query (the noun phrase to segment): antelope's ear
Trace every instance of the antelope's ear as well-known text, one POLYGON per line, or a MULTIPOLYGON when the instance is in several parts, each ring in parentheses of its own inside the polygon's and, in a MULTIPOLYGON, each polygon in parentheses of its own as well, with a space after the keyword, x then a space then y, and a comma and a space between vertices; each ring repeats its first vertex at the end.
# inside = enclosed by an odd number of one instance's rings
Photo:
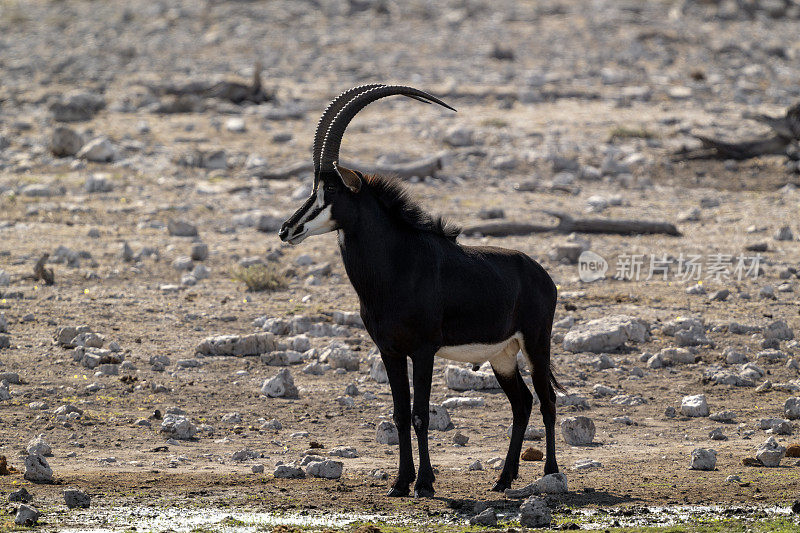
POLYGON ((359 173, 353 170, 337 165, 336 170, 345 186, 353 193, 358 193, 360 190, 362 182, 359 173))

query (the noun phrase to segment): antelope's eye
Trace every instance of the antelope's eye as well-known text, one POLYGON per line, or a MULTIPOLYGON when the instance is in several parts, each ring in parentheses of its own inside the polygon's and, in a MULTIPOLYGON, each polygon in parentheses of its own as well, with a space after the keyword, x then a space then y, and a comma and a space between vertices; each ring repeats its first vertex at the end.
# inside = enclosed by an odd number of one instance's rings
POLYGON ((324 191, 329 193, 333 193, 336 192, 336 188, 335 186, 330 184, 326 184, 324 187, 324 191))

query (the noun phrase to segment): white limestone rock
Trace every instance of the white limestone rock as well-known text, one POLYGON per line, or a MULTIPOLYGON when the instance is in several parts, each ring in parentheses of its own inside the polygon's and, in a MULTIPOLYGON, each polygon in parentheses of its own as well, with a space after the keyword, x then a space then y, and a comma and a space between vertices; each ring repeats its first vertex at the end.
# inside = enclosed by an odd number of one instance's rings
POLYGON ((108 138, 103 136, 93 139, 88 142, 77 152, 76 157, 92 162, 101 162, 103 163, 112 161, 115 156, 115 150, 112 144, 108 138))
POLYGON ((286 350, 284 351, 277 351, 261 354, 260 359, 262 363, 271 366, 286 366, 303 363, 303 354, 297 351, 291 350, 286 350))
POLYGON ((657 355, 669 366, 681 364, 691 364, 695 362, 695 355, 685 348, 675 347, 663 348, 657 355))
POLYGON ((170 438, 181 440, 190 440, 194 438, 198 431, 197 427, 189 419, 182 415, 174 414, 167 414, 161 422, 160 432, 170 438))
POLYGON ((611 398, 610 403, 614 405, 635 406, 646 404, 647 400, 641 396, 635 395, 620 394, 611 398))
POLYGON ((712 449, 696 448, 691 453, 690 469, 707 471, 715 469, 716 464, 717 452, 712 449))
POLYGON ((290 479, 300 479, 305 478, 306 474, 302 468, 293 465, 287 464, 276 466, 273 472, 273 476, 277 478, 290 479))
POLYGON ((446 408, 440 405, 430 404, 429 407, 429 430, 447 431, 454 428, 454 427, 446 408))
POLYGON ((800 419, 800 397, 790 397, 785 401, 784 406, 784 416, 789 419, 792 420, 800 419))
POLYGON ((701 394, 699 395, 692 395, 683 397, 681 404, 681 412, 684 416, 693 417, 705 417, 709 415, 709 409, 705 395, 701 394))
POLYGON ((545 501, 541 498, 534 496, 530 496, 520 507, 520 522, 524 527, 539 528, 549 527, 552 521, 552 517, 551 512, 545 501))
POLYGON ((763 331, 763 335, 765 339, 788 340, 792 340, 794 337, 793 332, 784 320, 775 320, 766 326, 763 331))
MULTIPOLYGON (((532 425, 528 425, 525 430, 523 441, 537 441, 542 440, 545 436, 545 430, 542 428, 537 428, 532 425)), ((507 434, 510 439, 513 431, 513 424, 508 426, 507 434)))
POLYGON ((44 434, 39 434, 39 435, 30 440, 26 448, 27 453, 31 455, 52 456, 52 449, 50 445, 46 440, 44 434))
POLYGON ((626 315, 613 315, 592 320, 585 324, 576 326, 569 330, 564 337, 563 345, 566 350, 573 352, 589 352, 598 353, 611 351, 621 348, 627 342, 643 342, 649 339, 649 329, 645 322, 637 318, 626 315))
POLYGON ((36 525, 39 519, 43 514, 35 508, 22 503, 16 513, 14 523, 17 525, 29 527, 36 525))
POLYGON ((349 372, 359 370, 360 359, 357 353, 345 347, 336 346, 334 347, 330 347, 323 352, 320 357, 320 362, 326 362, 334 369, 341 368, 349 372))
POLYGON ((442 406, 448 409, 462 408, 467 407, 482 407, 486 404, 484 398, 478 397, 452 397, 454 398, 449 398, 442 402, 442 406))
POLYGON ((771 467, 778 467, 782 458, 784 457, 786 448, 778 444, 774 437, 770 436, 757 450, 756 457, 764 466, 771 467))
POLYGON ((248 335, 225 335, 209 337, 205 339, 195 347, 195 352, 205 355, 231 355, 235 356, 258 355, 271 352, 276 348, 274 334, 265 332, 248 335))
POLYGON ((473 371, 469 369, 451 365, 446 367, 444 375, 447 387, 453 390, 461 391, 472 390, 486 390, 499 389, 500 387, 493 373, 481 371, 473 371))
POLYGON ((595 433, 595 426, 593 422, 589 417, 582 416, 572 417, 563 419, 560 425, 563 437, 566 443, 573 446, 584 446, 592 443, 595 433))
POLYGON ((341 477, 343 469, 343 463, 339 461, 329 460, 322 460, 324 461, 313 462, 307 465, 305 471, 308 476, 330 479, 338 479, 341 477))
POLYGON ((384 420, 379 423, 376 430, 376 441, 380 444, 395 445, 399 444, 399 435, 395 424, 387 420, 384 420))
POLYGON ((339 446, 331 449, 328 453, 329 456, 332 456, 346 458, 356 458, 360 456, 355 448, 350 446, 339 446))
POLYGON ((383 362, 379 356, 373 359, 370 369, 370 376, 375 382, 383 384, 388 382, 388 376, 383 362))
POLYGON ((566 475, 562 473, 555 473, 546 475, 532 483, 519 489, 506 489, 505 494, 508 498, 518 499, 530 496, 534 494, 563 494, 568 492, 568 488, 566 475))
POLYGON ((291 374, 287 368, 282 368, 277 375, 272 378, 265 380, 261 389, 262 394, 272 398, 298 398, 298 391, 295 385, 291 374))
POLYGON ((47 460, 42 455, 28 455, 25 459, 24 463, 25 467, 23 478, 34 483, 43 484, 53 483, 53 472, 47 460))

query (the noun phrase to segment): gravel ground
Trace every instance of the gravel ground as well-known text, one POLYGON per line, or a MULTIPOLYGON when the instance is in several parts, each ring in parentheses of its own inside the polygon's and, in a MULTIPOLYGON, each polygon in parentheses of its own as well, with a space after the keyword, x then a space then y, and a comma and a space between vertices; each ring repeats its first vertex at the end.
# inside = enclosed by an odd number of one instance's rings
MULTIPOLYGON (((578 217, 658 220, 675 224, 681 236, 536 233, 502 238, 463 234, 458 242, 517 248, 542 263, 560 287, 552 355, 557 375, 569 392, 558 417, 588 416, 597 428, 591 446, 570 446, 557 435, 559 465, 568 476, 570 493, 548 496, 550 508, 685 504, 790 504, 798 495, 798 459, 784 456, 776 469, 754 461, 759 448, 772 434, 780 447, 792 446, 799 416, 783 406, 800 394, 797 289, 800 258, 797 162, 781 154, 741 161, 685 158, 680 152, 700 147, 692 132, 739 139, 767 134, 767 126, 742 118, 749 113, 780 115, 800 97, 798 2, 673 2, 391 1, 61 2, 0 0, 0 383, 0 452, 18 472, 0 476, 0 494, 27 487, 39 508, 63 508, 63 489, 76 486, 92 496, 92 505, 202 505, 435 515, 441 513, 477 514, 476 501, 514 509, 520 502, 487 492, 497 474, 489 460, 505 455, 511 410, 498 390, 453 391, 444 380, 448 361, 436 361, 432 402, 463 396, 484 398, 483 406, 449 408, 454 430, 431 432, 437 500, 390 500, 384 497, 396 469, 397 447, 376 442, 377 425, 391 418, 391 394, 371 373, 375 347, 364 329, 335 312, 358 312, 358 300, 344 273, 334 235, 314 237, 295 248, 279 243, 276 226, 305 199, 311 177, 306 169, 273 178, 291 165, 308 162, 316 120, 331 97, 352 86, 373 81, 406 83, 432 92, 458 109, 457 114, 397 98, 372 105, 353 121, 342 147, 343 159, 388 166, 439 155, 443 169, 408 180, 408 189, 426 208, 469 228, 499 208, 506 222, 553 223, 545 209, 578 217), (263 334, 264 318, 290 321, 303 338, 277 334, 267 355, 198 355, 195 348, 208 336, 263 334), (278 479, 274 468, 340 446, 354 447, 358 457, 330 457, 343 463, 341 478, 278 479), (40 433, 53 450, 49 461, 56 484, 34 484, 22 479, 28 443, 40 433), (248 292, 234 271, 246 264, 266 264, 287 276, 288 286, 272 292, 248 292), (591 250, 609 263, 605 279, 586 284, 566 250, 591 250), (269 398, 260 391, 288 357, 298 398, 269 398), (170 412, 195 427, 194 440, 175 439, 160 430, 170 412), (61 328, 83 326, 101 337, 81 336, 78 350, 53 342, 61 328), (592 336, 573 350, 569 341, 589 328, 611 328, 618 341, 603 347, 592 336), (683 396, 704 394, 712 418, 684 416, 683 396), (689 470, 695 448, 716 450, 715 470, 689 470), (643 336, 589 320, 632 316, 643 336), (54 285, 33 278, 34 264, 47 252, 54 285), (677 271, 691 255, 703 266, 698 279, 677 271), (262 91, 249 91, 255 63, 261 63, 262 91), (749 267, 758 253, 757 268, 738 277, 738 257, 749 267), (357 363, 358 370, 335 369, 337 357, 357 363), (732 411, 730 421, 713 420, 719 411, 732 411), (469 438, 465 446, 453 443, 456 431, 469 438), (640 276, 626 267, 642 260, 640 276), (302 371, 315 362, 319 375, 302 371)), ((517 488, 542 476, 542 461, 522 462, 517 488)), ((542 427, 536 409, 530 423, 542 427)))

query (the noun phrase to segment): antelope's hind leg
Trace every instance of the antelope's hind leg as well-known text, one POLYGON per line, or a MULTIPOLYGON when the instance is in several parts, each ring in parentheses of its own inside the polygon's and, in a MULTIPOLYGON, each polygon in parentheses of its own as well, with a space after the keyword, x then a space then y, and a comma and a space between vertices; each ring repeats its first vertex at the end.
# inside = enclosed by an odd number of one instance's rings
POLYGON ((511 405, 513 417, 512 433, 504 467, 492 490, 498 492, 502 492, 511 487, 513 481, 518 475, 519 463, 524 434, 527 427, 532 408, 533 399, 532 394, 523 380, 516 362, 516 351, 511 355, 506 355, 493 359, 491 362, 494 373, 502 389, 508 398, 511 405))
POLYGON ((544 474, 553 474, 559 471, 556 458, 555 443, 556 395, 551 378, 550 355, 550 335, 543 335, 538 345, 527 342, 523 344, 523 351, 527 357, 530 364, 534 389, 540 402, 540 409, 545 429, 546 451, 544 474))

